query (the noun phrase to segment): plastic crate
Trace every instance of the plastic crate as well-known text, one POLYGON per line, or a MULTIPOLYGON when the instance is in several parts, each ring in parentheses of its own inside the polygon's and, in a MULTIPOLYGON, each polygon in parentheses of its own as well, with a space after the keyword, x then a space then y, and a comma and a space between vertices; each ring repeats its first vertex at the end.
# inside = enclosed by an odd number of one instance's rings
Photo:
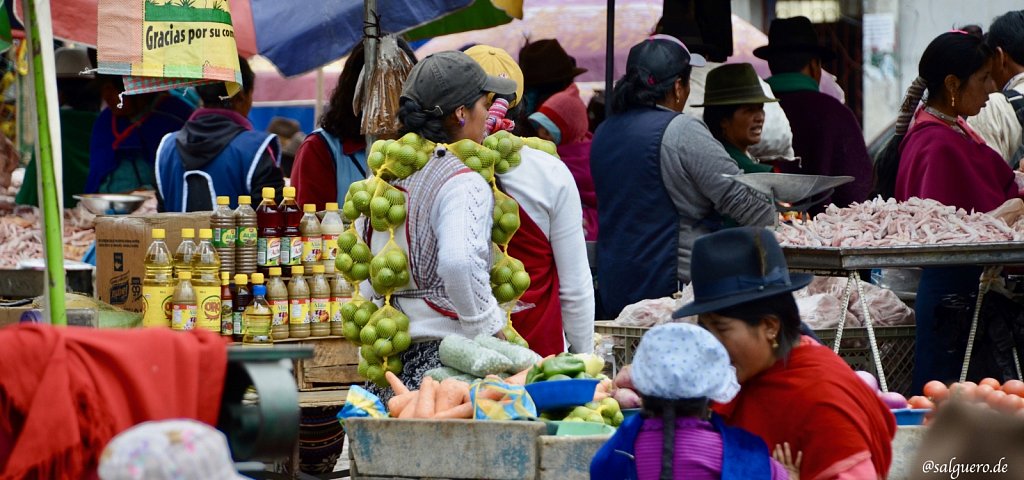
MULTIPOLYGON (((874 331, 889 389, 907 396, 911 386, 914 362, 915 326, 903 326, 901 327, 875 327, 874 331)), ((631 362, 635 351, 643 335, 650 328, 614 325, 611 321, 599 321, 595 323, 595 333, 614 338, 615 369, 631 362)), ((843 330, 843 339, 839 354, 854 370, 863 370, 877 374, 868 342, 867 330, 862 327, 848 327, 843 330)), ((836 330, 832 329, 814 330, 824 344, 831 347, 834 343, 836 330)))

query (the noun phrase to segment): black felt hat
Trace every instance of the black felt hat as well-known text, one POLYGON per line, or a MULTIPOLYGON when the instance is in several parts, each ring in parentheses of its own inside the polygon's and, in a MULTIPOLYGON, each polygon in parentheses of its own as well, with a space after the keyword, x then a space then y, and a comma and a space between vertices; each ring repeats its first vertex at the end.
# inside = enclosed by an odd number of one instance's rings
POLYGON ((806 52, 815 54, 820 57, 822 61, 827 62, 833 60, 836 56, 833 51, 819 44, 817 35, 810 20, 806 17, 799 16, 795 17, 773 20, 769 28, 768 36, 769 44, 758 48, 753 51, 755 56, 767 60, 778 53, 799 52, 806 52))

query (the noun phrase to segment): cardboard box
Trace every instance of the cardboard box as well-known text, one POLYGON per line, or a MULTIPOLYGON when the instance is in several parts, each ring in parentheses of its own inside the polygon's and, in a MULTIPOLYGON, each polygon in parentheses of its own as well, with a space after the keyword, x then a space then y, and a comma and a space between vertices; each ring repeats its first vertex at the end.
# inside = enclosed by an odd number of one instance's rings
POLYGON ((198 230, 202 228, 210 228, 211 211, 186 213, 164 213, 122 216, 100 216, 96 218, 96 289, 99 300, 124 309, 135 312, 142 312, 142 281, 144 277, 144 260, 146 252, 152 240, 151 231, 156 228, 166 229, 166 242, 173 254, 181 240, 181 228, 194 228, 198 238, 198 230))

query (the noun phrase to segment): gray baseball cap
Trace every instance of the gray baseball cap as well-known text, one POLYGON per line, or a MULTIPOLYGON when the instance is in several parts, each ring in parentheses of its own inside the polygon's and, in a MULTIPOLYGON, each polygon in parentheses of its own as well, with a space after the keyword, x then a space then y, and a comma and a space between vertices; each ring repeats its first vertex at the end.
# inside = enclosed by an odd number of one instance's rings
POLYGON ((420 61, 413 69, 404 84, 401 96, 414 100, 426 111, 435 111, 440 115, 447 115, 460 106, 468 104, 484 92, 508 95, 516 93, 517 85, 513 80, 487 75, 480 65, 465 53, 456 51, 446 51, 433 54, 420 61))

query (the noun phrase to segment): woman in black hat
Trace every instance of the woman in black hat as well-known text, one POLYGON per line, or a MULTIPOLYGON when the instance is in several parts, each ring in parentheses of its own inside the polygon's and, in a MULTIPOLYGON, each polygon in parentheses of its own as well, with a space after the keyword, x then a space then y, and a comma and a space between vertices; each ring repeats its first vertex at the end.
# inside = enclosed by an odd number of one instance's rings
MULTIPOLYGON (((418 387, 425 371, 441 366, 438 356, 439 341, 450 334, 472 338, 479 334, 499 336, 508 318, 491 293, 489 272, 491 257, 491 218, 494 205, 493 191, 483 177, 468 169, 462 161, 441 144, 450 144, 466 139, 479 143, 484 140, 488 113, 487 94, 512 95, 517 91, 515 81, 487 75, 477 62, 463 52, 448 51, 430 55, 415 66, 404 84, 400 100, 401 135, 411 132, 440 145, 425 166, 408 177, 390 183, 404 192, 408 211, 404 225, 394 230, 394 241, 408 254, 411 283, 393 292, 391 303, 410 318, 409 331, 413 343, 400 357, 403 367, 400 379, 411 388, 418 387)), ((374 252, 379 252, 389 243, 389 235, 374 231, 361 222, 356 226, 369 237, 368 243, 374 252)), ((385 401, 394 393, 388 388, 380 388, 370 383, 368 387, 385 401)), ((372 287, 366 282, 363 286, 366 292, 372 287)))
POLYGON ((760 142, 765 119, 764 104, 779 101, 765 95, 754 68, 748 63, 722 65, 708 73, 704 104, 695 107, 704 107, 703 119, 712 135, 721 142, 726 151, 745 173, 760 173, 773 171, 771 166, 758 163, 747 152, 748 148, 760 142))
POLYGON ((602 303, 608 319, 614 317, 626 306, 641 300, 670 296, 689 280, 691 248, 697 236, 724 228, 725 216, 742 225, 770 225, 776 214, 769 202, 725 176, 743 173, 698 119, 681 113, 689 93, 689 79, 692 66, 704 66, 704 57, 689 52, 683 43, 672 37, 658 34, 633 47, 628 56, 626 74, 617 82, 612 97, 614 115, 603 122, 594 135, 591 151, 591 171, 597 197, 600 230, 598 238, 598 280, 602 303), (638 267, 637 259, 644 259, 643 265, 638 267))
POLYGON ((716 409, 729 423, 760 436, 770 447, 789 443, 795 452, 803 452, 800 474, 802 478, 825 479, 852 479, 885 478, 892 459, 891 441, 895 432, 895 418, 869 386, 832 350, 800 334, 800 317, 792 292, 810 284, 812 275, 789 273, 783 253, 773 233, 763 228, 735 228, 704 236, 695 241, 692 268, 694 300, 672 315, 677 318, 698 315, 699 322, 721 341, 731 358, 741 389, 735 400, 716 409))

